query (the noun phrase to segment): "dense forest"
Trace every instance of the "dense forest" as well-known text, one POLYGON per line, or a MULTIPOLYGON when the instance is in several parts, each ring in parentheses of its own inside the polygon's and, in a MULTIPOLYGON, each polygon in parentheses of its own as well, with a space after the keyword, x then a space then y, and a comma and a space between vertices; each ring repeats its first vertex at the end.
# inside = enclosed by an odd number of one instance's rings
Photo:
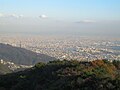
POLYGON ((0 90, 120 90, 120 61, 116 61, 110 62, 107 60, 97 60, 90 62, 81 62, 74 60, 69 61, 67 60, 59 61, 61 60, 57 60, 55 61, 51 61, 47 63, 43 63, 41 62, 37 64, 33 67, 29 69, 22 71, 5 75, 1 75, 0 78, 0 90))

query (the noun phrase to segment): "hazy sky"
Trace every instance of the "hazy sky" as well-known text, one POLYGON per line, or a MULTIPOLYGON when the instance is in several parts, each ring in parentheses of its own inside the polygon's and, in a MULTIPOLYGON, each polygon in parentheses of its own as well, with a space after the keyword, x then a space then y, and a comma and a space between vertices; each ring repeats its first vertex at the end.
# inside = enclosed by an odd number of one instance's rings
POLYGON ((99 35, 97 34, 111 35, 115 36, 116 35, 120 36, 120 0, 0 0, 0 33, 7 32, 27 32, 27 33, 31 32, 39 33, 46 32, 50 33, 54 32, 55 33, 66 33, 81 34, 88 35, 86 34, 99 35))

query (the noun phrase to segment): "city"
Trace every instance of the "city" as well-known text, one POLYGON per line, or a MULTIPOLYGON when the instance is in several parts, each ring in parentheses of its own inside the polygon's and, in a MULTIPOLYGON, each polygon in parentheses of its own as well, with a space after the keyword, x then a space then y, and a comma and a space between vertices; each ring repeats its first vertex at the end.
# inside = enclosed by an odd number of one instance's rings
POLYGON ((120 60, 120 39, 118 38, 110 38, 92 37, 69 36, 48 36, 32 35, 27 36, 13 35, 1 35, 0 38, 0 43, 9 44, 13 46, 24 48, 35 52, 38 53, 45 54, 56 58, 61 60, 65 59, 70 60, 86 61, 86 60, 88 61, 106 59, 111 61, 112 60, 120 60))

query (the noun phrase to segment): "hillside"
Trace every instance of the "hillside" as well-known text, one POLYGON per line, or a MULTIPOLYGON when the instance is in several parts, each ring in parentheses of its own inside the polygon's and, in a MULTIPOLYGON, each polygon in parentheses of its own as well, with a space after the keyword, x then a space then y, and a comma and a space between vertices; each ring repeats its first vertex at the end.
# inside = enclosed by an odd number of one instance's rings
POLYGON ((106 60, 98 60, 90 62, 81 62, 73 60, 74 61, 69 61, 65 60, 61 61, 57 60, 59 61, 51 61, 46 64, 47 63, 41 63, 41 62, 37 64, 32 68, 24 71, 19 72, 6 75, 0 76, 0 90, 120 90, 120 76, 119 69, 120 71, 119 65, 120 67, 120 61, 113 61, 112 63, 106 60))
POLYGON ((8 61, 5 61, 1 59, 0 62, 0 75, 3 74, 11 73, 20 71, 33 67, 33 65, 22 65, 16 64, 12 62, 8 61))
POLYGON ((25 48, 16 47, 10 46, 12 45, 4 44, 0 43, 0 59, 2 59, 8 61, 14 62, 16 64, 31 65, 33 65, 37 63, 38 62, 47 62, 51 60, 55 60, 55 58, 53 57, 47 56, 49 55, 42 54, 38 54, 29 50, 23 49, 25 48))
POLYGON ((1 74, 12 73, 12 69, 11 71, 7 66, 0 63, 0 76, 1 74))

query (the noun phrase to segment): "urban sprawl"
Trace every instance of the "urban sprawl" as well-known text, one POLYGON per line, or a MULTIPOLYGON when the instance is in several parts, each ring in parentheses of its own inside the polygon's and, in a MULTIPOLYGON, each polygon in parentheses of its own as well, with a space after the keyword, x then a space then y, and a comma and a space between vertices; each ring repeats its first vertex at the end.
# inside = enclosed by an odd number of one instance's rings
POLYGON ((120 38, 103 38, 99 37, 95 38, 93 37, 89 37, 71 36, 43 36, 35 35, 37 36, 32 35, 26 36, 14 35, 1 35, 0 38, 0 43, 9 44, 13 46, 24 48, 28 49, 29 50, 33 51, 37 53, 45 54, 56 58, 61 60, 65 59, 69 60, 73 59, 72 60, 86 61, 90 61, 100 59, 116 60, 120 60, 120 38))

